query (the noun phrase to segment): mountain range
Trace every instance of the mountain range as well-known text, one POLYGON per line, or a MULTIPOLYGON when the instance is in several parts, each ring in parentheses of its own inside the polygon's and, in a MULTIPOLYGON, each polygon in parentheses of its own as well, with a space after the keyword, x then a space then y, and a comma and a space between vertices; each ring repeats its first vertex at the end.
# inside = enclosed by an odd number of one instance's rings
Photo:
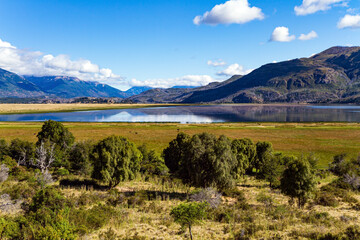
POLYGON ((360 47, 333 47, 320 53, 308 58, 302 58, 276 63, 267 64, 259 68, 244 76, 234 76, 228 80, 220 83, 212 83, 208 86, 191 89, 153 89, 131 97, 126 100, 133 102, 152 103, 272 103, 277 102, 281 103, 285 102, 294 103, 355 103, 360 101, 360 47))
POLYGON ((308 58, 302 58, 276 63, 266 64, 244 76, 236 75, 223 82, 214 82, 202 87, 177 86, 166 89, 146 87, 134 87, 126 91, 121 91, 108 85, 91 81, 84 81, 77 78, 64 76, 46 76, 42 77, 28 76, 20 76, 14 73, 0 69, 0 98, 66 98, 87 97, 108 98, 112 97, 122 98, 124 102, 147 103, 276 103, 356 103, 360 103, 360 47, 333 47, 308 58))
POLYGON ((42 77, 28 76, 21 76, 3 69, 0 69, 0 98, 61 98, 91 97, 102 98, 126 98, 140 93, 147 90, 152 89, 149 87, 133 87, 126 91, 120 91, 120 90, 105 84, 91 81, 84 81, 74 77, 60 76, 46 76, 42 77))

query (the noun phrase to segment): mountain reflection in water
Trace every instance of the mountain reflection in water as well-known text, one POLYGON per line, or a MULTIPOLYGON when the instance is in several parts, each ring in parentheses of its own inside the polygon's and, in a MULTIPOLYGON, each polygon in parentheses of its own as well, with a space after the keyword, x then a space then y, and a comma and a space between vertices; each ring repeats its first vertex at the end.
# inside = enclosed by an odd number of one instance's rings
POLYGON ((49 119, 66 122, 168 122, 191 123, 233 122, 360 122, 360 106, 338 106, 294 105, 203 105, 199 106, 184 106, 147 108, 127 109, 90 111, 52 113, 24 114, 0 115, 0 121, 44 121, 49 119))

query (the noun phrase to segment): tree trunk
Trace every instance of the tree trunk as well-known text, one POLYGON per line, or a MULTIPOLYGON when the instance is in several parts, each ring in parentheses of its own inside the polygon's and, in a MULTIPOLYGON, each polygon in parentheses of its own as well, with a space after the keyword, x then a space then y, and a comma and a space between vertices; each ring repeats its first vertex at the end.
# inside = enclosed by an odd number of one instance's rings
POLYGON ((190 239, 193 240, 192 232, 191 229, 191 225, 189 223, 189 229, 190 239))

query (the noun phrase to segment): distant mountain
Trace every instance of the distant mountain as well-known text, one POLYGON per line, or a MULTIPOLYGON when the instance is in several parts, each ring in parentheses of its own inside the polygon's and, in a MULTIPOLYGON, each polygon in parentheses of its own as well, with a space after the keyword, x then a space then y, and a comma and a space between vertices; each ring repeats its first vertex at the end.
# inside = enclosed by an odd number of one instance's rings
POLYGON ((171 91, 151 90, 129 98, 133 102, 155 102, 198 103, 269 103, 273 102, 306 103, 355 103, 360 102, 360 47, 334 47, 308 58, 296 59, 284 62, 267 64, 259 68, 244 76, 234 76, 228 80, 222 83, 213 83, 205 87, 183 90, 171 91))
POLYGON ((193 89, 191 88, 196 88, 196 86, 172 86, 174 87, 170 87, 173 88, 182 89, 186 88, 193 89))
POLYGON ((108 85, 95 82, 88 81, 84 81, 77 78, 71 77, 51 76, 39 77, 29 76, 25 76, 25 80, 26 79, 38 87, 44 93, 49 96, 53 96, 61 98, 89 97, 113 97, 124 98, 128 96, 121 91, 108 85))
POLYGON ((1 69, 0 70, 0 97, 2 98, 15 97, 27 98, 36 97, 41 97, 45 95, 36 85, 24 78, 18 75, 8 71, 1 69))
POLYGON ((133 87, 124 92, 127 96, 128 97, 139 94, 148 90, 152 89, 152 87, 144 86, 135 86, 137 87, 133 87))

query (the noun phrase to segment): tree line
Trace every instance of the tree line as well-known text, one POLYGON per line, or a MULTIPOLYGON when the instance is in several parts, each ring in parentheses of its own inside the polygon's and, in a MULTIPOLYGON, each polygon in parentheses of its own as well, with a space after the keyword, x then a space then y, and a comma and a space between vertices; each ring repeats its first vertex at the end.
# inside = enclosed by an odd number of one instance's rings
MULTIPOLYGON (((301 158, 275 153, 270 142, 259 142, 255 143, 250 139, 245 138, 232 140, 223 135, 218 137, 208 133, 196 134, 192 136, 180 132, 164 150, 162 154, 158 154, 154 150, 150 150, 144 145, 137 147, 126 138, 113 135, 95 143, 90 141, 75 142, 75 138, 72 133, 59 122, 49 120, 44 123, 41 130, 37 135, 38 141, 34 144, 30 142, 14 138, 8 145, 5 140, 0 140, 0 157, 6 162, 16 161, 16 165, 40 169, 37 179, 45 185, 52 182, 51 170, 59 175, 71 173, 90 177, 105 184, 110 188, 117 186, 120 182, 132 180, 139 174, 156 175, 179 178, 186 184, 197 187, 214 187, 220 190, 232 189, 246 175, 252 175, 258 178, 267 180, 272 188, 280 188, 284 193, 292 198, 297 198, 299 206, 303 206, 309 194, 315 188, 315 162, 310 158, 301 158)), ((5 165, 0 169, 0 179, 2 171, 6 176, 7 169, 5 165)))

